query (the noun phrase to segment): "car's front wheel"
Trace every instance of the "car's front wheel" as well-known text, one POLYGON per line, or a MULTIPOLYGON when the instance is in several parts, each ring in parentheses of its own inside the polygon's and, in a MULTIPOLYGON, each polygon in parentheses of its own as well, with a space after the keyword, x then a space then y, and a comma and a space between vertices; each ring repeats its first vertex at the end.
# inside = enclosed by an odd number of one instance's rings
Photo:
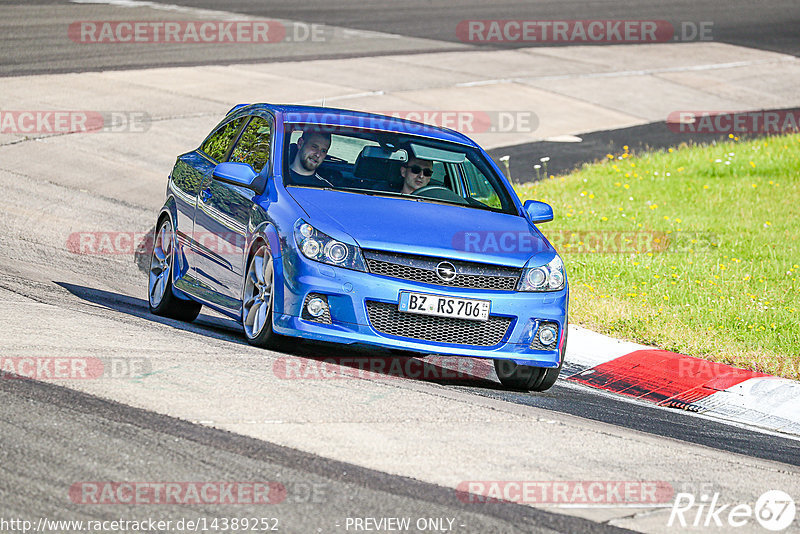
POLYGON ((156 229, 149 271, 149 282, 148 287, 150 311, 156 315, 169 317, 189 322, 195 320, 203 306, 196 302, 179 299, 172 292, 172 270, 174 265, 175 251, 175 241, 173 227, 169 218, 165 218, 156 229))
POLYGON ((566 351, 567 340, 565 330, 565 337, 561 352, 560 363, 558 367, 554 368, 543 368, 516 364, 515 362, 507 360, 494 360, 495 371, 501 383, 505 386, 517 390, 542 392, 551 388, 555 383, 559 375, 564 362, 566 351))
POLYGON ((278 350, 286 339, 273 331, 272 322, 275 283, 273 259, 267 245, 261 244, 249 260, 244 286, 242 320, 246 338, 251 345, 278 350))

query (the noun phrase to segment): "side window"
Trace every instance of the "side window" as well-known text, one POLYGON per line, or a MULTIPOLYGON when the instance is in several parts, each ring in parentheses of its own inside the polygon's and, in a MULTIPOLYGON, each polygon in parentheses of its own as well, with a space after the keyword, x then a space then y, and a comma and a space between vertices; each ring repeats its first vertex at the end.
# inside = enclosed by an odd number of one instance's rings
POLYGON ((488 206, 498 208, 502 208, 501 203, 491 184, 484 174, 469 160, 465 160, 462 166, 466 180, 469 196, 474 199, 479 201, 488 206))
POLYGON ((244 118, 240 118, 230 122, 219 129, 205 141, 200 149, 217 162, 222 162, 238 129, 244 118))
POLYGON ((256 172, 260 172, 269 160, 271 144, 271 126, 268 120, 258 116, 252 118, 240 137, 231 154, 229 161, 245 163, 249 164, 256 172))

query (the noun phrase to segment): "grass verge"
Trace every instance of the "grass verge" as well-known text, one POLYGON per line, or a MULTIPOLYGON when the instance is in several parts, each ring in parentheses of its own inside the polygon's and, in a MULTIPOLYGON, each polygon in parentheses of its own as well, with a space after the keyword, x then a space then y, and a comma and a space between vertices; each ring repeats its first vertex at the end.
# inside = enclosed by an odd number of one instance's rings
POLYGON ((788 135, 696 146, 685 146, 641 154, 609 154, 603 162, 587 165, 571 174, 515 186, 521 198, 545 201, 553 206, 556 219, 539 227, 564 257, 571 289, 570 321, 601 332, 674 351, 794 379, 800 379, 800 266, 800 135, 788 135))

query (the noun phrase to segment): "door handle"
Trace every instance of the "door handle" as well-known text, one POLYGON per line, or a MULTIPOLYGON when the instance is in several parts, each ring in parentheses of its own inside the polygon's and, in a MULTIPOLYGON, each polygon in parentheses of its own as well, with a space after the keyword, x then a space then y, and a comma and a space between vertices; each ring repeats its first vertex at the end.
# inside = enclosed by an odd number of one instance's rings
POLYGON ((209 200, 212 196, 211 190, 207 188, 206 188, 202 190, 201 191, 200 195, 203 202, 205 202, 209 200))

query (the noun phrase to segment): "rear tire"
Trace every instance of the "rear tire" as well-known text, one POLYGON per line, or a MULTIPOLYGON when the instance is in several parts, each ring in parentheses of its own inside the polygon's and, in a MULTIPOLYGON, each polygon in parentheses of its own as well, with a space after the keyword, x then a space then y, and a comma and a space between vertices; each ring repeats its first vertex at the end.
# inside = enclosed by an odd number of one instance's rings
POLYGON ((202 305, 194 301, 181 300, 175 296, 172 289, 172 273, 176 248, 173 227, 170 219, 166 216, 155 230, 149 273, 148 293, 149 309, 153 314, 189 322, 193 321, 199 315, 202 305))
POLYGON ((509 360, 494 360, 494 364, 497 376, 502 384, 509 388, 522 391, 529 391, 542 392, 551 388, 555 383, 563 366, 567 343, 567 330, 565 330, 564 336, 564 341, 561 352, 559 365, 555 368, 542 368, 517 364, 509 360))

